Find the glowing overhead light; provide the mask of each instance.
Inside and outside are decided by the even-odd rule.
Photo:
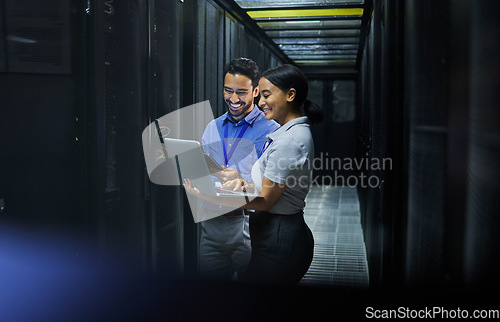
[[[334,60],[294,60],[295,63],[299,65],[355,65],[356,61],[354,60],[349,61],[341,60],[338,61]]]
[[[251,11],[247,11],[247,13],[252,19],[259,18],[270,18],[293,17],[302,17],[337,16],[362,16],[363,12],[363,8],[346,8],[342,9],[312,9],[292,10],[294,9],[286,10],[267,10]]]
[[[306,21],[285,21],[285,23],[290,24],[317,24],[321,22],[322,21],[316,20],[310,20]]]

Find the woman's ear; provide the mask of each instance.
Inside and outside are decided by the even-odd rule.
[[[293,88],[289,89],[289,90],[287,94],[287,102],[292,102],[295,98],[296,94],[296,90]]]

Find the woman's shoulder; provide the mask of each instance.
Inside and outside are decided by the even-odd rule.
[[[309,144],[312,140],[312,134],[310,128],[307,124],[300,124],[293,126],[284,133],[279,139],[289,141],[295,141],[304,144]]]
[[[312,136],[308,136],[307,133],[303,133],[304,135],[284,137],[277,138],[274,143],[275,143],[274,147],[275,149],[295,151],[300,150],[307,151],[312,144],[313,144],[312,140]]]

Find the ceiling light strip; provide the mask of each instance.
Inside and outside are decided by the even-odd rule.
[[[316,60],[318,61],[312,60],[295,60],[295,63],[299,65],[355,65],[356,61],[352,60],[353,61],[344,61],[338,60],[340,61],[330,60]]]
[[[301,7],[312,7],[310,6],[319,7],[339,7],[343,8],[348,7],[358,7],[364,5],[365,0],[339,0],[341,1],[333,0],[303,0],[299,2],[295,0],[280,0],[276,1],[270,0],[235,0],[235,2],[239,4],[241,8],[248,10],[258,10],[280,8],[287,8],[300,6]]]
[[[297,55],[357,55],[358,50],[328,50],[317,49],[313,50],[284,50],[284,51],[288,56]]]
[[[358,45],[356,44],[347,45],[343,44],[333,44],[335,45],[327,44],[309,44],[305,45],[301,44],[293,45],[284,45],[282,44],[278,46],[285,52],[302,51],[327,50],[355,50],[357,53]]]
[[[272,40],[279,45],[316,45],[329,44],[333,45],[337,44],[348,45],[355,45],[359,44],[359,38],[355,37],[344,38],[344,37],[331,38],[325,37],[327,38],[276,38]]]
[[[363,12],[363,8],[347,8],[343,9],[321,9],[287,10],[273,10],[251,11],[247,11],[247,13],[250,17],[254,19],[258,18],[299,17],[307,17],[330,16],[362,16]]]

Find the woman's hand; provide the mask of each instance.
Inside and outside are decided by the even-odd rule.
[[[222,185],[222,188],[231,190],[236,191],[252,192],[254,189],[254,185],[252,184],[247,183],[245,180],[241,179],[234,179],[228,181]]]
[[[189,194],[207,201],[224,206],[229,207],[260,210],[268,211],[275,205],[277,201],[286,189],[286,185],[279,184],[272,181],[265,177],[264,176],[262,184],[262,191],[260,191],[260,198],[253,198],[249,203],[247,198],[239,197],[240,198],[231,197],[227,198],[221,197],[211,197],[202,193],[200,190],[193,186],[191,181],[187,178],[183,180],[184,187]],[[241,190],[245,191],[247,188],[251,193],[256,185],[250,184],[241,179],[235,179],[225,183],[222,187],[226,189]]]
[[[183,185],[187,193],[189,198],[192,196],[215,204],[236,209],[239,208],[244,207],[248,201],[248,198],[244,198],[243,196],[234,197],[236,196],[228,196],[224,197],[216,196],[210,196],[203,193],[197,188],[193,186],[192,182],[186,177],[183,181]],[[236,179],[236,181],[240,179]],[[237,182],[240,183],[240,181]]]

